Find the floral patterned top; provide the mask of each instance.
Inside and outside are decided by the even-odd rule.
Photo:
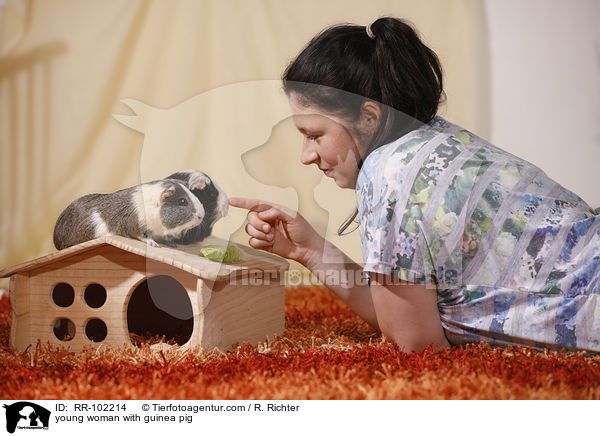
[[[365,272],[377,272],[415,283],[427,283],[437,288],[439,313],[448,339],[453,345],[483,340],[496,344],[525,345],[540,349],[544,348],[600,351],[600,216],[579,197],[552,180],[539,168],[492,145],[481,138],[439,117],[435,117],[431,122],[372,152],[365,160],[357,179],[358,212]]]

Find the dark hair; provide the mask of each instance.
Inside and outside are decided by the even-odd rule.
[[[369,25],[374,38],[368,36],[365,26],[343,24],[326,29],[312,39],[286,69],[282,77],[284,91],[288,96],[293,93],[298,96],[303,104],[316,106],[350,121],[358,119],[362,105],[366,99],[381,103],[382,121],[369,146],[363,161],[369,153],[379,146],[394,140],[424,123],[430,122],[436,114],[439,104],[445,99],[441,66],[437,55],[423,43],[411,25],[400,19],[389,17],[381,17]],[[356,212],[340,228],[338,235],[344,231],[356,216]]]

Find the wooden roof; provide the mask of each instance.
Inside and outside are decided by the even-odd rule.
[[[180,245],[176,248],[164,247],[152,247],[141,241],[119,236],[104,236],[53,253],[0,271],[0,277],[7,277],[17,273],[27,272],[61,259],[67,258],[96,248],[105,245],[110,245],[131,253],[161,262],[183,270],[207,280],[223,280],[232,275],[242,275],[249,270],[278,271],[284,271],[288,269],[289,263],[281,257],[234,243],[212,236],[204,240],[200,243],[188,245]],[[212,244],[222,246],[235,245],[240,254],[241,260],[230,264],[215,262],[200,255],[200,248]]]

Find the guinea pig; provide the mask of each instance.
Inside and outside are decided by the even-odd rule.
[[[119,235],[143,241],[152,246],[183,244],[199,242],[211,234],[214,223],[220,218],[226,215],[228,210],[228,199],[224,192],[204,173],[193,169],[175,173],[165,179],[157,180],[106,194],[88,194],[73,201],[59,216],[55,226],[53,238],[55,247],[60,250],[105,235]]]

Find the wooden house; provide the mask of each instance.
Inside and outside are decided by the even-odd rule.
[[[240,254],[240,261],[230,264],[211,261],[200,254],[200,247],[210,244],[227,246],[227,241],[212,237],[198,244],[174,248],[149,246],[143,242],[119,236],[104,236],[1,271],[0,277],[10,277],[9,288],[13,316],[9,344],[21,352],[40,341],[67,347],[72,351],[80,351],[86,346],[134,344],[133,339],[146,335],[161,336],[180,345],[205,349],[229,349],[233,343],[256,343],[284,332],[284,277],[289,265],[286,260],[262,251],[235,244]]]

